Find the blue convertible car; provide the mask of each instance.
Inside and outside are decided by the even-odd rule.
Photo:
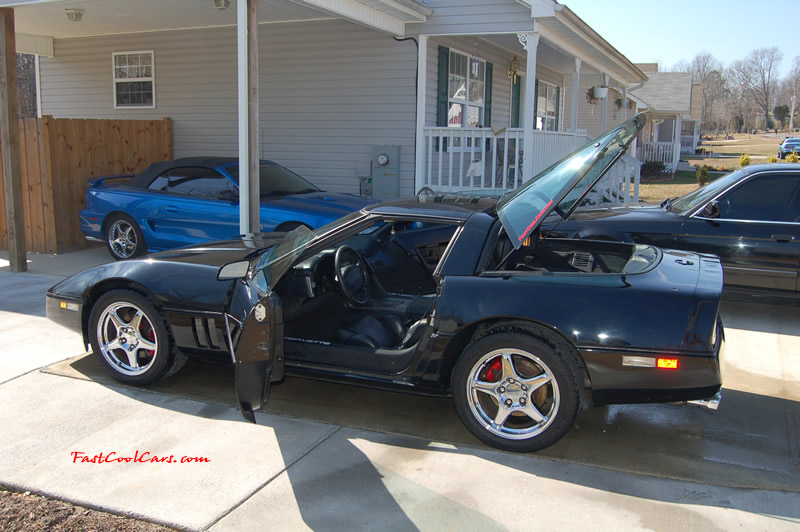
[[[90,180],[86,196],[86,208],[80,212],[81,230],[90,239],[104,241],[113,257],[119,261],[152,252],[209,241],[226,239],[239,234],[238,158],[228,157],[195,157],[155,163],[137,175],[104,177]],[[375,201],[351,194],[329,193],[321,190],[293,172],[273,162],[260,161],[261,231],[289,231],[302,225],[315,229]]]

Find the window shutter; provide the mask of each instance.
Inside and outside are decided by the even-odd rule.
[[[437,110],[437,127],[443,127],[447,126],[448,108],[448,94],[449,72],[449,48],[443,46],[439,46],[438,51],[438,87]]]
[[[449,94],[448,90],[449,80],[449,48],[440,45],[438,49],[438,77],[437,100],[437,127],[446,127],[448,124],[448,104]],[[443,139],[442,151],[447,151],[447,139]],[[438,136],[436,139],[436,151],[440,151]]]
[[[486,64],[485,74],[486,74],[485,84],[484,124],[483,122],[484,127],[491,127],[492,94],[493,76],[493,64],[487,61]]]
[[[538,91],[539,83],[538,78],[536,81],[535,79],[534,98],[533,106],[534,124],[534,129],[536,129],[537,121],[536,119],[538,107]]]
[[[520,128],[520,110],[521,88],[521,79],[518,75],[515,84],[512,80],[511,96],[512,100],[511,107],[511,128]]]

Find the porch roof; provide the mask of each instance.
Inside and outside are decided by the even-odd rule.
[[[79,0],[0,0],[0,7],[14,7],[15,13],[18,51],[52,56],[52,39],[64,38],[229,26],[236,26],[236,8],[216,9],[211,0]],[[259,0],[259,24],[329,19],[345,19],[387,33],[400,36],[404,35],[406,23],[423,22],[433,11],[418,0]],[[80,9],[84,14],[79,22],[69,21],[65,13],[66,9]]]

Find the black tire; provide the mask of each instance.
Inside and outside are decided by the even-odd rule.
[[[575,365],[569,357],[539,338],[524,332],[502,330],[486,334],[469,345],[458,361],[453,371],[452,392],[456,411],[467,429],[480,440],[496,448],[517,452],[529,452],[541,450],[555,443],[570,430],[580,406],[580,380]],[[543,417],[538,422],[526,412]],[[506,364],[509,360],[513,371],[509,372]],[[495,421],[506,414],[501,424]],[[501,411],[500,403],[508,404]]]
[[[113,378],[123,383],[137,385],[147,385],[173,374],[183,366],[186,360],[185,356],[175,348],[171,328],[163,312],[151,298],[132,290],[123,289],[111,291],[99,298],[93,307],[88,321],[88,335],[95,356]],[[155,349],[149,350],[145,348],[151,344]]]
[[[293,221],[285,222],[281,224],[275,228],[274,232],[288,232],[302,226],[309,228],[307,229],[312,229],[306,224],[301,222]]]
[[[109,252],[115,260],[122,260],[134,258],[143,255],[147,253],[147,248],[143,233],[137,223],[130,216],[119,213],[111,215],[105,226],[104,236],[106,245]]]

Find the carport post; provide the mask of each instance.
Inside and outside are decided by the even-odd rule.
[[[27,270],[26,244],[22,198],[19,135],[17,104],[16,52],[14,10],[10,8],[0,8],[0,151],[2,165],[10,270],[16,272],[22,272]]]
[[[259,117],[258,76],[258,0],[237,0],[238,90],[239,173],[240,213],[240,233],[260,232]]]

